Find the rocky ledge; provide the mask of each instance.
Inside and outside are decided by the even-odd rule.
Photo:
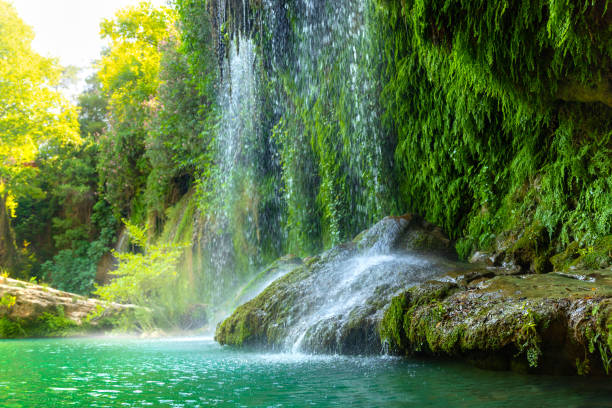
[[[5,277],[0,277],[0,338],[51,337],[82,334],[107,330],[117,326],[122,319],[131,318],[136,310],[135,306],[102,302],[98,300],[86,298],[76,294],[60,291],[46,286],[20,281]]]
[[[507,269],[483,268],[461,273],[453,273],[409,289],[392,300],[380,325],[381,337],[389,352],[402,355],[418,354],[460,357],[486,368],[561,374],[609,374],[612,369],[612,270],[584,271],[538,275],[512,275]]]
[[[293,266],[293,270],[271,284],[258,296],[237,308],[234,313],[217,327],[216,338],[221,344],[288,350],[297,343],[300,351],[362,354],[382,352],[399,355],[424,355],[465,359],[485,368],[562,374],[601,375],[612,374],[612,269],[590,270],[575,269],[538,275],[515,266],[499,267],[484,263],[467,264],[456,261],[449,242],[437,228],[412,215],[395,218],[388,217],[350,242]],[[391,263],[366,269],[348,286],[342,280],[355,266],[346,260],[378,255],[382,253],[401,258],[414,257],[428,261],[420,266]],[[354,303],[349,307],[339,307],[337,299]]]

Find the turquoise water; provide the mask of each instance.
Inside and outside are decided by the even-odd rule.
[[[146,340],[101,338],[87,339],[0,341],[0,407],[147,407],[152,406],[175,407],[304,407],[308,406],[335,407],[584,407],[612,407],[612,381],[579,378],[524,376],[512,373],[483,371],[463,364],[426,361],[410,361],[381,357],[373,358],[250,353],[224,348],[207,339],[178,339]]]

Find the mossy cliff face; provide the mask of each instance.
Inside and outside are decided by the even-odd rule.
[[[452,244],[439,230],[416,216],[387,217],[352,241],[338,246],[318,256],[305,259],[304,263],[270,285],[258,296],[241,306],[217,328],[216,340],[223,344],[239,346],[253,346],[277,349],[290,349],[314,352],[329,352],[349,354],[366,353],[378,353],[382,350],[377,328],[382,315],[381,311],[395,294],[417,283],[457,267],[456,262],[447,254],[452,253]]]
[[[134,306],[128,305],[110,304],[71,293],[61,291],[47,287],[3,277],[0,277],[0,338],[53,337],[84,334],[112,329],[126,319],[133,319],[137,310]]]
[[[572,245],[583,251],[597,246],[612,233],[611,156],[612,107],[610,103],[612,71],[612,12],[606,1],[515,1],[483,2],[460,0],[378,0],[377,17],[383,59],[380,102],[385,109],[385,126],[397,136],[396,164],[401,173],[399,178],[401,207],[418,213],[444,228],[457,242],[457,251],[466,259],[474,249],[497,253],[499,264],[511,261],[525,271],[548,272],[552,270],[550,258]]]
[[[510,275],[508,269],[484,268],[463,274],[451,274],[410,289],[393,299],[383,318],[380,328],[383,341],[390,352],[402,355],[419,354],[461,357],[487,368],[570,374],[612,374],[612,270],[578,271],[540,275]]]

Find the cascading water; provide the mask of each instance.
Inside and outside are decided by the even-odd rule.
[[[356,354],[381,353],[381,342],[378,328],[385,309],[393,297],[413,286],[454,270],[460,270],[465,267],[455,261],[450,248],[450,241],[437,229],[416,217],[406,216],[402,217],[387,217],[351,241],[337,246],[313,258],[305,259],[303,265],[295,265],[286,275],[272,283],[257,297],[243,305],[217,329],[217,339],[222,343],[236,344],[236,338],[240,339],[237,344],[260,346],[291,352],[302,352]]]
[[[205,251],[210,256],[208,282],[212,294],[209,301],[214,304],[221,303],[250,279],[262,264],[285,253],[308,254],[340,243],[395,209],[391,204],[392,141],[381,129],[381,114],[377,103],[379,59],[371,32],[370,13],[371,3],[365,0],[297,0],[293,1],[267,0],[260,2],[256,13],[250,9],[249,1],[213,1],[219,33],[219,52],[224,55],[220,68],[222,81],[219,94],[220,124],[216,137],[216,163],[211,199],[214,203],[207,227],[212,232]],[[337,292],[349,291],[356,286],[339,276],[358,268],[357,281],[389,266],[418,273],[416,260],[384,258],[375,253],[372,259],[340,263],[333,279],[344,284]],[[365,292],[355,293],[351,299],[367,298]],[[324,288],[333,282],[312,282]],[[394,278],[399,281],[408,277],[407,272]]]
[[[272,55],[271,78],[281,89],[275,96],[280,106],[281,123],[277,128],[283,165],[283,177],[289,214],[288,226],[290,239],[298,240],[297,247],[304,247],[313,237],[328,246],[341,242],[394,210],[390,196],[392,181],[392,142],[390,136],[381,131],[381,113],[377,103],[380,84],[376,81],[380,58],[370,31],[370,2],[363,0],[327,1],[323,0],[297,0],[279,8],[278,1],[267,0],[264,14],[269,18],[265,25],[273,34],[266,55]],[[287,33],[288,20],[292,29]],[[283,34],[291,40],[279,38]]]
[[[286,348],[294,352],[317,350],[320,342],[325,342],[330,350],[336,351],[342,348],[341,343],[344,332],[353,321],[360,320],[365,315],[372,321],[382,316],[370,315],[369,308],[373,302],[386,302],[399,291],[433,276],[432,263],[421,257],[405,255],[364,253],[349,257],[348,259],[334,262],[325,266],[313,279],[304,282],[303,302],[304,312],[292,325],[286,340]],[[365,339],[365,345],[375,339]]]
[[[405,219],[387,218],[377,224],[352,245],[330,251],[330,255],[315,272],[299,283],[300,302],[295,307],[283,348],[294,352],[313,351],[351,353],[376,352],[381,350],[376,327],[381,319],[384,307],[398,293],[447,271],[455,265],[447,259],[432,254],[426,255],[402,247],[401,241],[414,232]]]
[[[253,190],[254,178],[252,163],[256,160],[251,151],[257,132],[255,124],[259,110],[254,71],[255,52],[252,41],[244,39],[231,44],[227,58],[224,62],[223,70],[224,74],[220,87],[217,104],[219,108],[219,124],[214,146],[216,157],[215,172],[212,176],[212,192],[209,198],[211,211],[208,228],[212,231],[208,251],[210,260],[208,265],[212,302],[218,303],[246,278],[240,274],[248,271],[248,265],[241,265],[236,261],[234,239],[231,231],[237,228],[241,218],[252,227],[258,228],[256,217],[248,199],[256,200],[256,195]],[[249,262],[253,262],[256,255],[254,251],[246,257]],[[247,235],[254,233],[245,229],[239,233]],[[241,205],[240,214],[235,211],[237,205]],[[242,203],[235,203],[244,197],[248,198]]]
[[[302,0],[297,2],[292,11],[296,16],[298,34],[295,49],[294,84],[305,103],[311,109],[321,102],[340,107],[341,113],[327,112],[326,119],[338,122],[337,131],[343,143],[340,156],[348,159],[346,165],[341,168],[343,174],[335,177],[346,176],[346,193],[350,194],[351,207],[350,217],[352,222],[363,228],[385,215],[389,208],[384,208],[385,200],[380,199],[389,194],[387,182],[380,179],[380,173],[391,165],[384,162],[383,149],[387,143],[382,134],[376,92],[379,87],[375,78],[377,53],[374,47],[369,18],[370,3],[365,0],[324,1],[320,0]],[[331,216],[331,223],[339,222],[340,215]],[[325,178],[326,169],[320,169]]]

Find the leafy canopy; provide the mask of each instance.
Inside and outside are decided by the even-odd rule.
[[[0,190],[4,195],[34,193],[26,181],[33,172],[32,164],[40,147],[45,144],[54,143],[79,142],[77,110],[61,93],[59,86],[62,78],[62,69],[55,60],[43,57],[32,50],[31,45],[34,35],[32,29],[19,18],[14,8],[9,4],[0,0]]]
[[[101,139],[100,173],[105,190],[106,197],[121,214],[128,215],[130,204],[143,190],[150,167],[145,155],[146,145],[147,124],[155,107],[155,96],[160,84],[159,74],[162,56],[161,47],[172,37],[176,36],[174,24],[175,18],[174,12],[167,8],[155,8],[149,3],[142,2],[139,6],[126,8],[118,12],[114,19],[104,21],[101,25],[101,35],[110,41],[110,47],[98,64],[100,79],[103,91],[109,98],[108,112],[109,130]]]

